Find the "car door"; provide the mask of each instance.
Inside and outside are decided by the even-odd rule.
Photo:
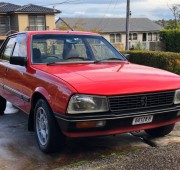
[[[26,72],[26,68],[27,67],[18,65],[10,64],[10,62],[9,62],[5,64],[6,69],[5,67],[4,85],[5,95],[8,100],[16,106],[20,108],[22,108],[24,105],[24,101],[26,98],[27,97],[23,95],[22,90],[24,88],[26,88],[24,83],[23,80],[23,73]],[[14,40],[14,44],[13,49],[10,55],[10,57],[9,59],[13,57],[27,57],[27,53],[26,38],[26,34],[19,34],[12,38],[16,38]]]
[[[7,94],[5,90],[4,92],[4,83],[6,75],[7,65],[9,64],[9,60],[13,50],[15,43],[15,37],[13,36],[14,37],[10,37],[6,39],[6,40],[1,47],[0,52],[0,85],[1,91],[0,89],[1,96],[6,96]]]

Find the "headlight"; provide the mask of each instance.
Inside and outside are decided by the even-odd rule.
[[[179,89],[175,91],[174,102],[174,104],[180,104],[180,89]]]
[[[77,94],[73,96],[72,96],[69,102],[67,110],[67,113],[71,114],[86,113],[101,112],[105,112],[109,110],[107,99],[108,98],[100,96],[86,95]]]

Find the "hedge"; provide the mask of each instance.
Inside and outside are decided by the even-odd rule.
[[[160,35],[161,41],[163,41],[166,45],[166,51],[175,52],[180,52],[180,29],[170,29],[168,30],[164,29],[160,31]]]
[[[142,51],[127,51],[124,53],[130,54],[130,58],[129,61],[133,63],[144,65],[145,65],[158,68],[172,72],[173,72],[180,75],[180,53],[167,52],[151,51],[144,51],[140,50]]]

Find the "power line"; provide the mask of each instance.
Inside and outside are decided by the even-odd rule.
[[[48,6],[55,5],[68,4],[73,4],[71,3],[76,4],[81,3],[79,2],[84,0],[67,0],[65,1],[61,1],[63,2],[49,4],[43,5],[41,6]]]
[[[100,22],[100,24],[99,22],[97,27],[100,29],[102,28],[103,22],[104,19],[106,15],[109,10],[109,9],[112,4],[113,0],[110,0],[109,4],[108,5],[102,18]]]
[[[108,11],[107,9],[103,17],[102,18],[102,19],[100,24],[97,25],[101,25],[98,27],[101,28],[103,24],[103,19],[105,19],[106,15],[107,14],[112,3],[112,0],[111,1],[110,5],[109,3]],[[109,20],[111,19],[109,16],[108,20],[106,20],[107,25],[106,23],[105,27],[102,27],[105,29],[109,24]],[[114,3],[114,8],[112,9],[116,9],[116,8],[119,2],[119,0],[116,0],[115,5]]]

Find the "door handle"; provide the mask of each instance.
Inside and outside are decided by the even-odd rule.
[[[9,70],[7,67],[5,68],[4,77],[6,77],[7,73]]]

